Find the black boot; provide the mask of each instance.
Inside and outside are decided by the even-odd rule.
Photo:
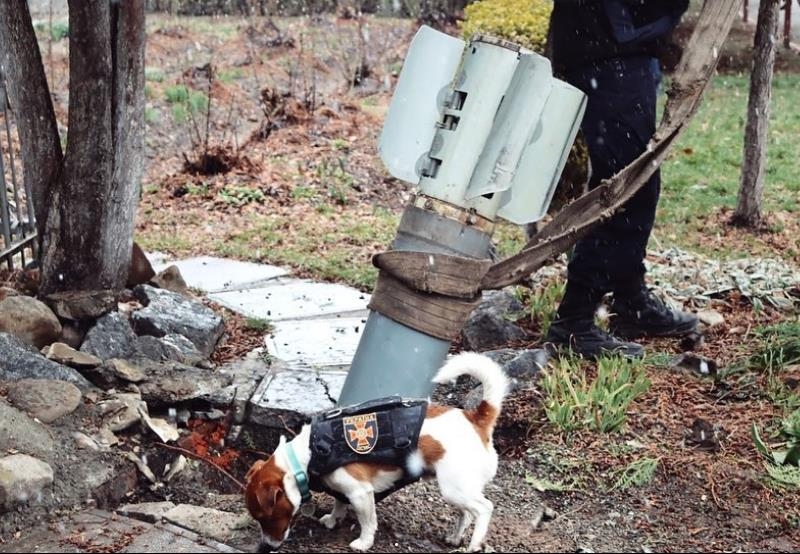
[[[546,344],[551,350],[560,347],[568,348],[573,352],[589,359],[595,359],[603,355],[618,355],[629,358],[641,358],[644,354],[644,348],[637,343],[621,341],[615,337],[596,326],[593,319],[557,319],[552,322],[545,340]]]
[[[681,337],[697,330],[698,318],[693,314],[671,310],[667,306],[642,284],[629,294],[615,292],[615,299],[611,308],[611,315],[610,329],[615,335],[628,339],[647,336],[656,337]]]
[[[551,324],[544,343],[549,351],[564,347],[587,358],[594,359],[603,355],[620,355],[633,358],[641,358],[645,352],[640,344],[621,341],[597,327],[594,321],[596,308],[603,296],[602,291],[595,291],[568,281],[566,291],[555,318]]]

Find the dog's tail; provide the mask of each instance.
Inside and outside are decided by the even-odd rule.
[[[453,380],[464,374],[469,375],[481,382],[483,389],[483,396],[481,402],[474,411],[475,415],[474,421],[476,425],[486,430],[490,436],[508,389],[509,380],[500,366],[490,358],[484,355],[472,352],[464,352],[453,357],[441,368],[433,379],[434,383],[442,383]]]

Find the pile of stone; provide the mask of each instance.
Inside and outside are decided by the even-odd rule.
[[[131,429],[155,434],[163,442],[178,439],[177,422],[155,417],[155,412],[184,413],[191,407],[207,411],[232,405],[237,395],[232,374],[215,368],[209,359],[225,330],[223,318],[197,298],[185,286],[172,267],[163,274],[116,295],[112,290],[60,293],[37,299],[7,287],[0,288],[0,515],[31,505],[53,506],[69,497],[89,496],[99,505],[120,500],[136,483],[135,465],[122,463],[124,456],[112,448],[118,441],[117,433]],[[120,484],[119,468],[124,468],[124,483]]]

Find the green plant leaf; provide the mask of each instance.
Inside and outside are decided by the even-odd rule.
[[[773,459],[768,448],[767,447],[760,437],[757,426],[753,422],[751,429],[751,433],[756,447],[760,454],[772,462]]]

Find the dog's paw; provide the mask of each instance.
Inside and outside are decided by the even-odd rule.
[[[461,546],[461,545],[463,541],[463,537],[458,537],[452,534],[445,537],[445,542],[450,545],[453,546],[457,547]]]
[[[361,552],[364,552],[368,550],[372,547],[373,541],[371,540],[365,540],[358,538],[350,543],[349,547],[353,550]]]
[[[328,529],[333,529],[337,526],[338,522],[337,518],[332,514],[327,514],[321,517],[317,520],[324,526]]]

